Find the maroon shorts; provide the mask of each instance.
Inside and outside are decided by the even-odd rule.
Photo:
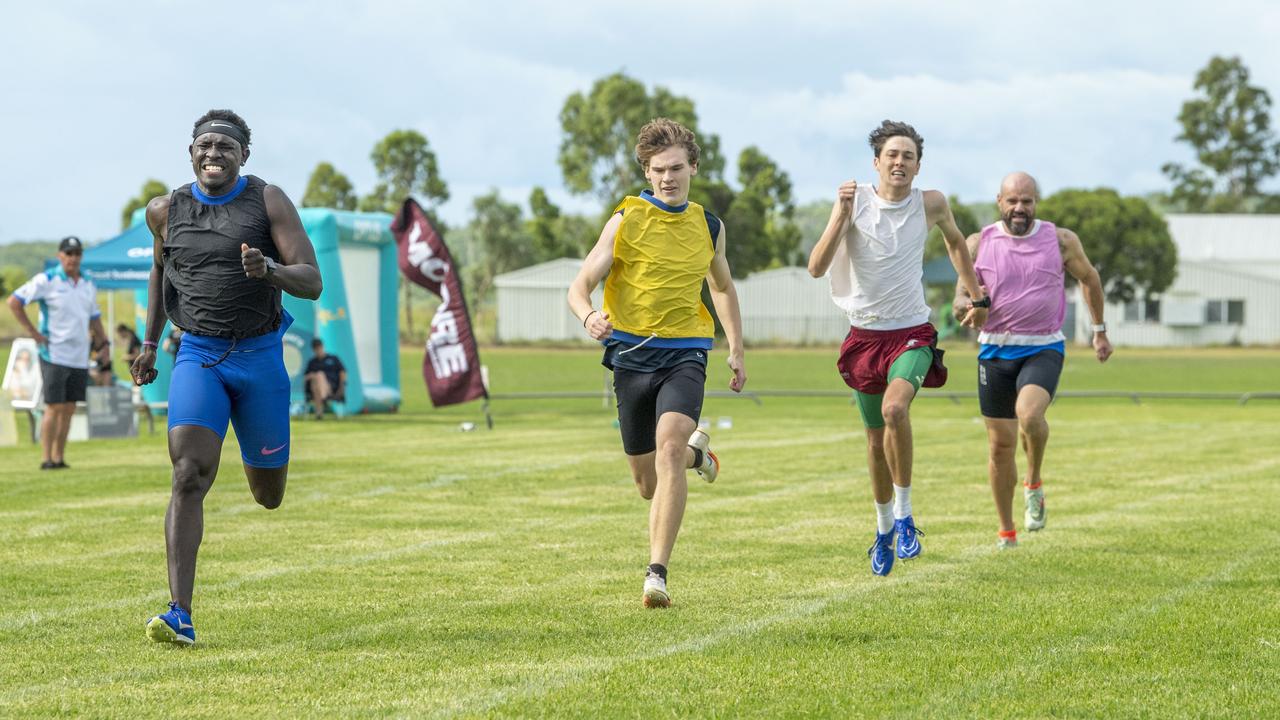
[[[845,383],[852,388],[866,394],[881,394],[886,390],[890,368],[896,359],[907,350],[929,347],[933,355],[932,363],[923,383],[924,387],[936,388],[944,385],[947,378],[947,370],[942,361],[943,351],[937,348],[937,331],[929,322],[918,326],[895,330],[879,331],[852,327],[841,347],[836,366]]]

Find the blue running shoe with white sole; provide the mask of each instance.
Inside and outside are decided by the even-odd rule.
[[[914,525],[913,516],[909,516],[894,521],[894,532],[897,536],[896,547],[897,558],[906,560],[920,556],[922,549],[918,537],[925,534]]]
[[[894,562],[893,546],[894,542],[894,530],[884,534],[877,533],[876,538],[872,546],[868,549],[867,553],[870,558],[872,572],[877,575],[887,576],[892,569]]]
[[[152,641],[160,643],[173,643],[183,645],[191,645],[195,643],[195,633],[190,615],[175,602],[170,602],[168,612],[152,617],[146,625],[146,634]]]

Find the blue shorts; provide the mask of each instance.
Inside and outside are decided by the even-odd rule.
[[[168,428],[190,425],[208,428],[224,439],[229,421],[234,427],[244,463],[252,467],[275,468],[287,465],[289,458],[290,428],[289,419],[291,383],[283,361],[282,337],[293,319],[286,314],[280,328],[274,332],[237,341],[231,352],[226,353],[233,340],[193,334],[183,334],[169,389]]]

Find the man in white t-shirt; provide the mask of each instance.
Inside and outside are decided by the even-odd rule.
[[[99,349],[108,343],[97,306],[95,285],[79,273],[84,246],[78,238],[71,236],[60,241],[58,252],[59,265],[36,275],[12,294],[7,302],[18,321],[39,346],[46,410],[41,426],[42,470],[67,468],[64,453],[69,428],[76,403],[85,399],[91,348]],[[39,330],[29,319],[24,306],[37,301],[39,308]]]
[[[847,314],[851,327],[836,364],[845,383],[853,388],[866,431],[868,461],[877,515],[876,539],[868,550],[873,574],[888,575],[896,558],[907,560],[922,553],[910,501],[914,442],[908,410],[920,386],[939,387],[947,380],[923,287],[923,251],[930,227],[941,229],[951,260],[963,284],[975,299],[962,321],[966,326],[981,327],[990,304],[980,288],[965,243],[943,192],[913,188],[923,153],[923,139],[909,124],[886,120],[868,136],[878,177],[874,187],[851,180],[840,186],[828,225],[812,251],[808,267],[813,278],[829,275],[832,301]]]

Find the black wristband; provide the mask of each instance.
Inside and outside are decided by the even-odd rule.
[[[592,315],[597,313],[600,311],[594,309],[589,312],[587,316],[584,317],[583,322],[583,326],[585,330],[588,321]]]
[[[986,296],[979,300],[975,300],[971,301],[974,308],[991,308],[991,301],[990,296]]]

